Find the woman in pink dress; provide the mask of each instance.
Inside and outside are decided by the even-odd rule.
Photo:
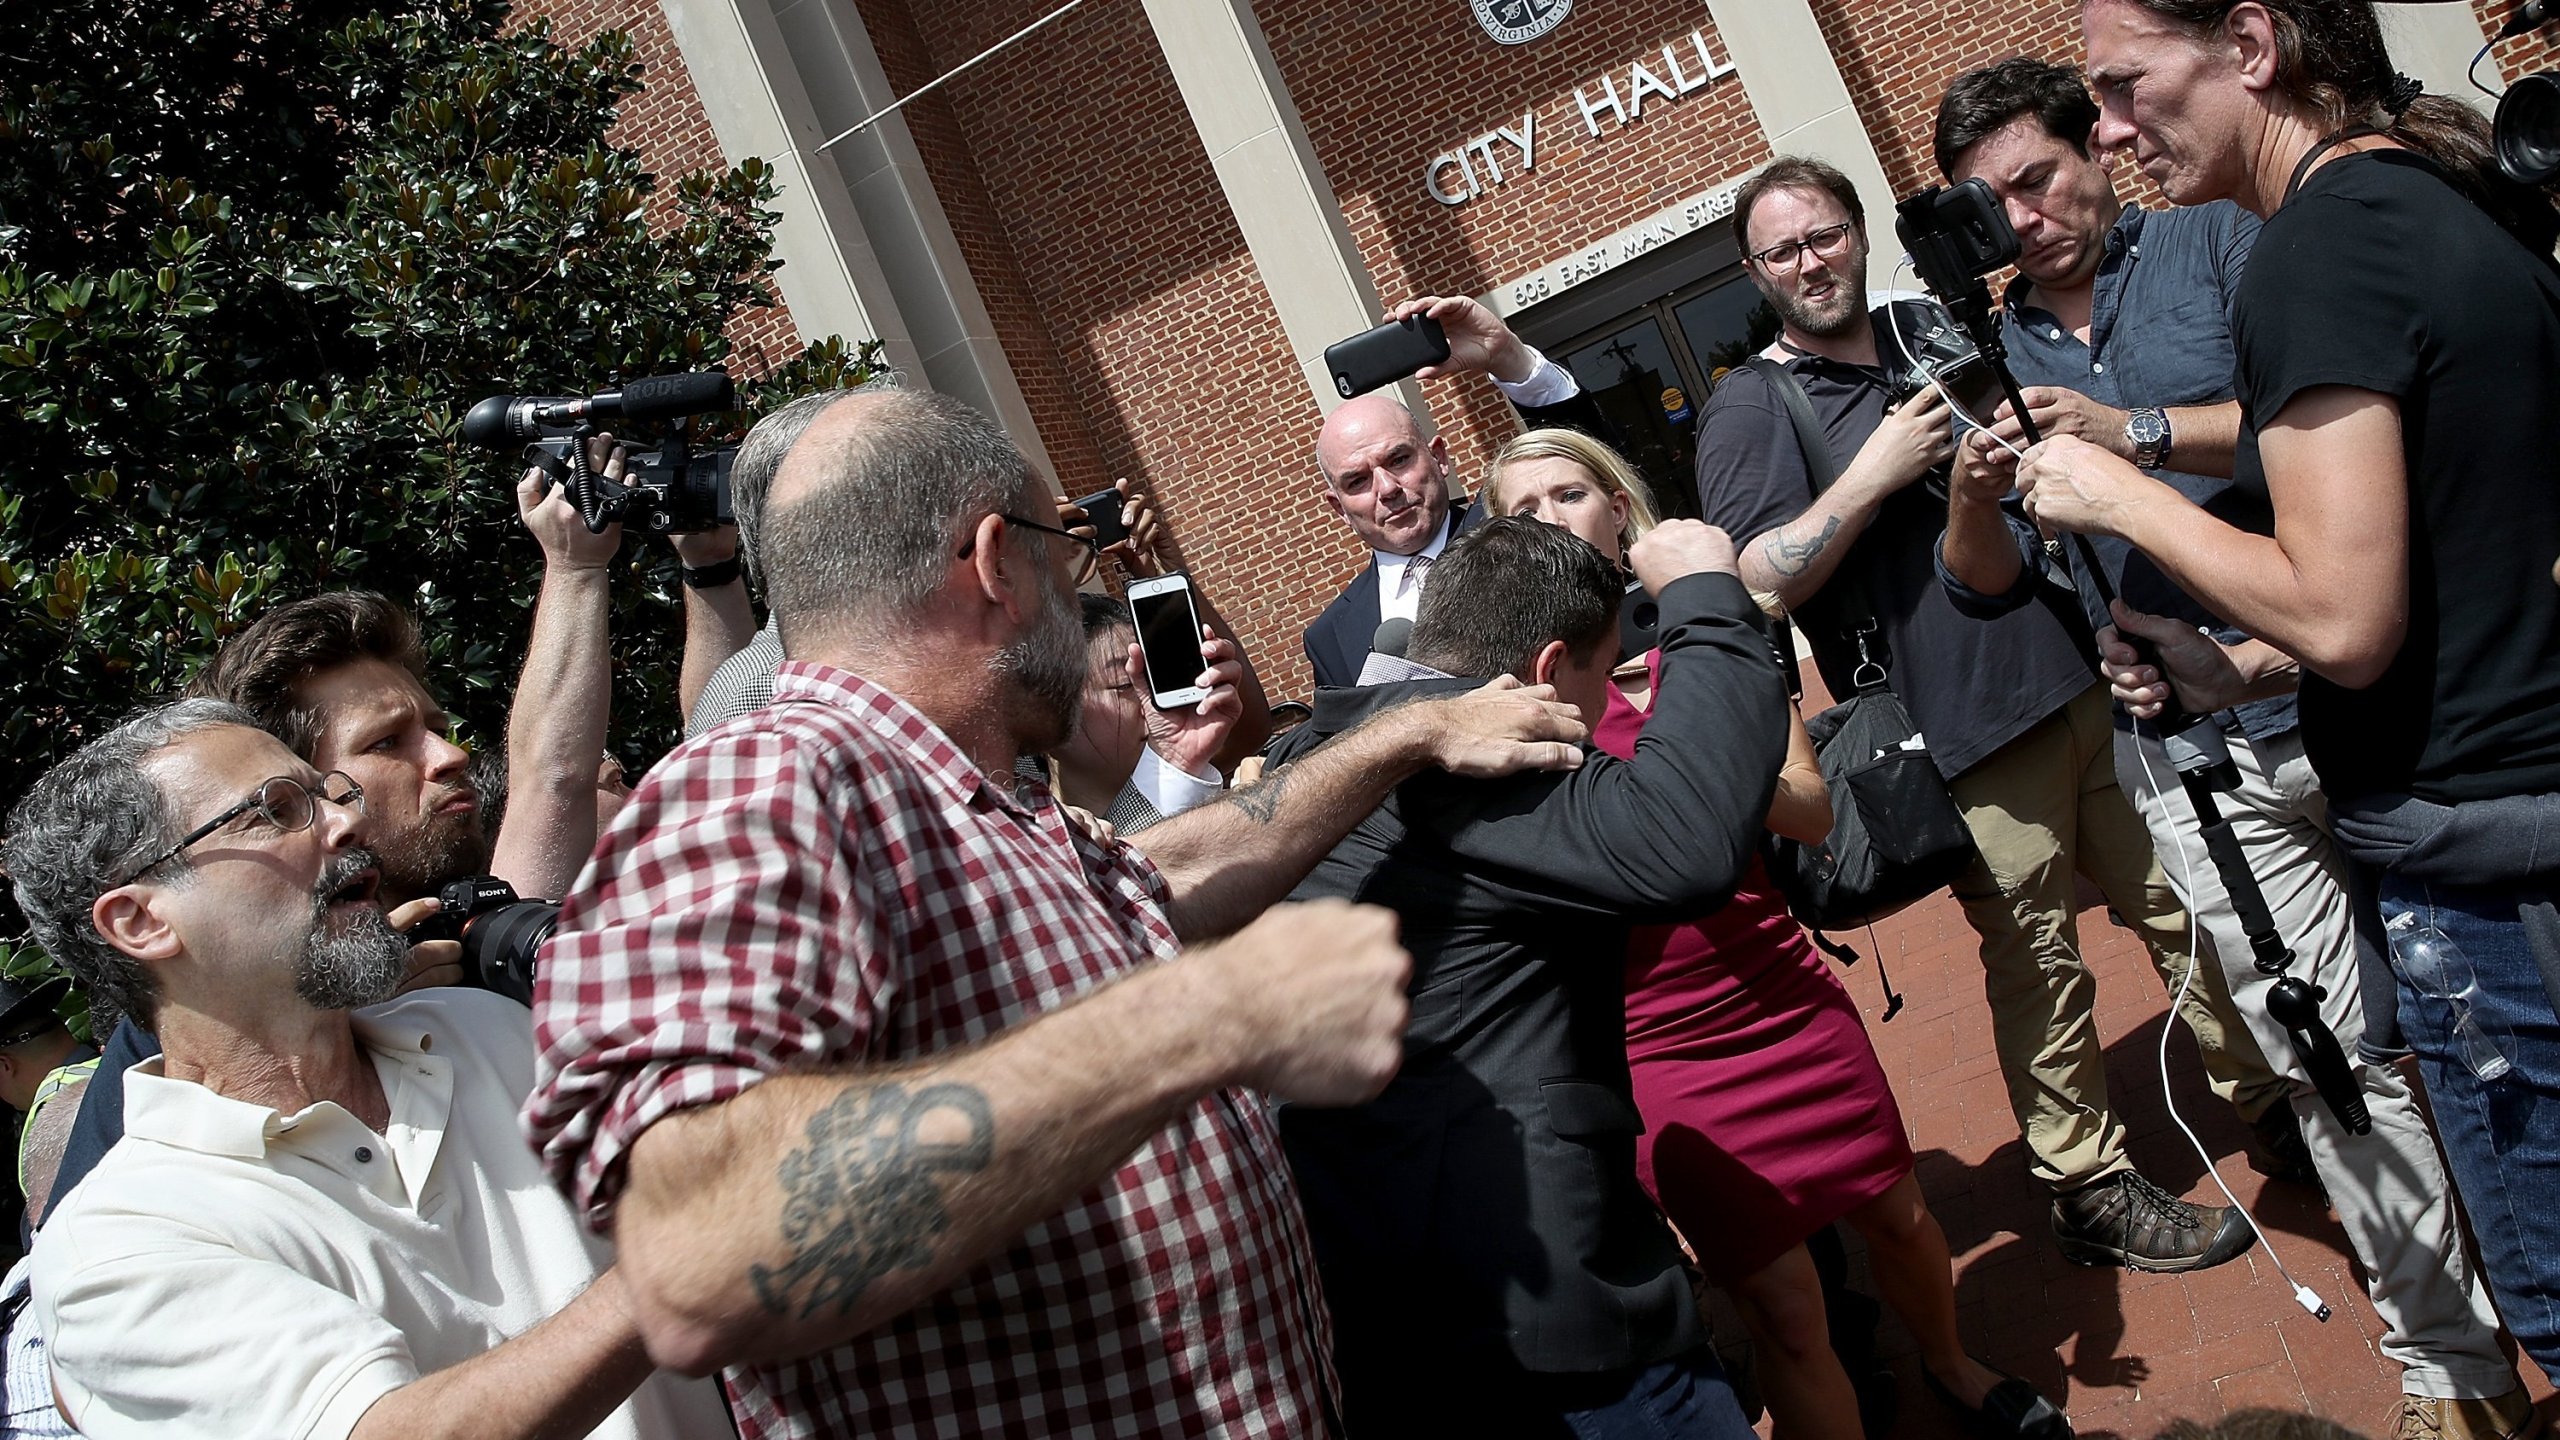
[[[1855,1391],[1829,1344],[1820,1282],[1804,1240],[1839,1219],[1866,1238],[1876,1285],[1919,1341],[1931,1388],[1976,1422],[1977,1433],[2054,1439],[2072,1434],[2057,1410],[2025,1384],[1974,1361],[1958,1337],[1950,1251],[1919,1189],[1901,1115],[1855,1006],[1796,924],[1764,869],[1755,862],[1730,904],[1694,922],[1637,929],[1627,958],[1627,1031],[1635,1095],[1647,1126],[1638,1156],[1644,1185],[1691,1244],[1705,1273],[1733,1296],[1753,1336],[1761,1383],[1777,1436],[1836,1440],[1861,1434]],[[1484,490],[1491,514],[1525,514],[1572,530],[1616,562],[1655,519],[1641,480],[1612,448],[1574,431],[1540,429],[1516,438],[1496,457]],[[1818,842],[1831,828],[1829,798],[1799,717],[1767,825],[1782,836]],[[1658,654],[1622,667],[1594,743],[1619,757],[1631,756],[1649,706]]]

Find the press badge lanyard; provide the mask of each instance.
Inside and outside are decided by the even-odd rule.
[[[2379,135],[2381,131],[2369,126],[2355,126],[2335,132],[2316,143],[2297,163],[2278,208],[2289,202],[2303,185],[2313,167],[2325,156],[2339,145],[2358,139]]]

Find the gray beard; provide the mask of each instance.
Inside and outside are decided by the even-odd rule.
[[[313,920],[295,976],[296,995],[317,1010],[347,1010],[379,1003],[394,996],[405,977],[410,941],[391,926],[379,907],[359,911],[342,927],[332,928],[328,911],[329,897],[361,871],[378,863],[369,851],[352,851],[341,854],[325,873],[313,896]]]
[[[1082,632],[1080,604],[1051,590],[1045,593],[1042,612],[1031,629],[991,657],[991,666],[1011,683],[1018,746],[1024,754],[1045,753],[1070,738],[1080,713],[1089,660],[1089,646]]]

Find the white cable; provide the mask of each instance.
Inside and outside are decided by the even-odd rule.
[[[1930,385],[1946,402],[1954,414],[2022,462],[2026,458],[2023,450],[1998,435],[1972,414],[1946,389],[1935,371],[1919,361],[1901,330],[1898,311],[1889,303],[1885,308],[1895,343],[1901,352],[1901,358],[1926,376]],[[1888,278],[1889,290],[1904,268],[1913,266],[1912,256],[1905,252]]]
[[[2200,920],[2193,899],[2198,893],[2192,852],[2183,829],[2166,806],[2166,794],[2152,768],[2147,746],[2137,737],[2135,747],[2153,802],[2166,822],[2164,828],[2177,837],[2176,850],[2185,882],[2190,933],[2189,964],[2172,999],[2170,1015],[2164,1017],[2157,1059],[2164,1102],[2173,1121],[2197,1153],[2214,1185],[2251,1226],[2258,1245],[2264,1249],[2282,1278],[2292,1287],[2297,1304],[2324,1323],[2330,1318],[2330,1308],[2321,1297],[2293,1275],[2274,1247],[2264,1227],[2223,1181],[2209,1152],[2178,1110],[2170,1080],[2168,1054],[2171,1023],[2183,1006],[2198,968],[2210,961],[2202,944]]]
[[[878,122],[913,101],[1077,8],[1085,0],[1067,0],[1064,4],[903,97],[868,115],[815,148],[821,152]]]

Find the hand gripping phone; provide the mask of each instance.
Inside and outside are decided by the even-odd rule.
[[[1340,395],[1347,399],[1404,378],[1422,368],[1446,361],[1452,352],[1439,321],[1418,312],[1326,347],[1325,362]]]
[[[1201,628],[1188,576],[1178,573],[1131,581],[1127,593],[1134,626],[1142,653],[1150,697],[1160,711],[1197,705],[1208,693],[1195,683],[1205,667],[1201,651]]]
[[[1122,521],[1125,499],[1115,487],[1081,498],[1073,503],[1084,512],[1087,522],[1094,528],[1096,547],[1105,549],[1127,538],[1129,532]]]

